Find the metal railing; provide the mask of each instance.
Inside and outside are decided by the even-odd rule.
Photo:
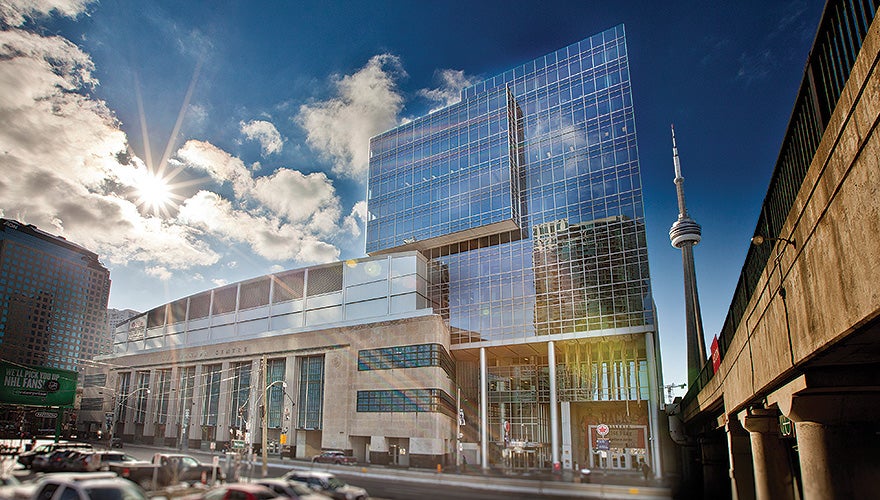
[[[762,207],[754,233],[770,237],[779,236],[818,147],[827,125],[842,93],[865,37],[880,5],[880,0],[829,0],[825,7],[805,69],[803,78]],[[752,246],[749,249],[735,289],[728,313],[718,337],[720,356],[724,357],[771,255],[772,245]],[[703,368],[698,378],[690,382],[689,390],[684,399],[685,404],[692,400],[714,375],[711,360]]]

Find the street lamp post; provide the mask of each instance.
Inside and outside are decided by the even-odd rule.
[[[264,389],[261,396],[264,401],[264,409],[261,416],[262,423],[261,438],[262,468],[262,477],[267,477],[267,449],[268,441],[267,437],[268,429],[268,392],[270,388],[277,384],[281,384],[283,390],[287,388],[287,382],[279,380],[271,383]]]

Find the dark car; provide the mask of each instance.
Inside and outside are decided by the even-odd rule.
[[[76,458],[81,452],[75,449],[60,449],[47,454],[39,455],[35,457],[31,465],[31,469],[35,472],[52,472],[69,471],[68,462]]]
[[[17,461],[22,464],[25,468],[30,468],[33,462],[37,456],[44,455],[58,450],[67,449],[89,450],[93,449],[92,445],[87,443],[69,442],[61,442],[57,443],[53,443],[40,445],[30,451],[19,454]]]
[[[329,450],[321,453],[322,454],[317,455],[312,458],[312,463],[349,464],[347,465],[357,464],[357,460],[358,459],[339,450]]]

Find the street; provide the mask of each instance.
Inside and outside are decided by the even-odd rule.
[[[337,466],[317,465],[301,460],[280,460],[273,458],[267,462],[267,477],[279,477],[293,468],[324,470],[333,473],[345,482],[365,488],[373,498],[400,500],[434,498],[447,498],[485,500],[502,500],[514,498],[598,498],[671,499],[670,489],[643,485],[635,478],[632,485],[608,484],[581,484],[568,481],[545,481],[493,476],[469,475],[421,470],[412,470],[365,466]],[[170,449],[137,445],[127,445],[124,449],[127,453],[139,459],[150,460],[154,453],[170,453]],[[210,462],[216,455],[222,464],[221,454],[195,450],[180,451],[205,462]],[[253,465],[251,477],[255,479],[261,476],[261,461],[258,456]],[[248,475],[246,466],[241,468],[241,479],[247,480]]]

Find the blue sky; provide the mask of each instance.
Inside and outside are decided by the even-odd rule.
[[[111,307],[144,310],[201,290],[287,268],[362,256],[367,138],[455,99],[462,85],[488,77],[620,23],[626,26],[647,220],[649,254],[667,384],[686,382],[681,254],[669,245],[667,230],[677,217],[669,125],[675,123],[689,211],[702,226],[704,240],[695,251],[707,346],[723,324],[823,7],[822,1],[656,2],[604,2],[582,1],[374,2],[0,0],[0,114],[5,124],[0,131],[0,214],[63,236],[98,252],[112,274]]]

